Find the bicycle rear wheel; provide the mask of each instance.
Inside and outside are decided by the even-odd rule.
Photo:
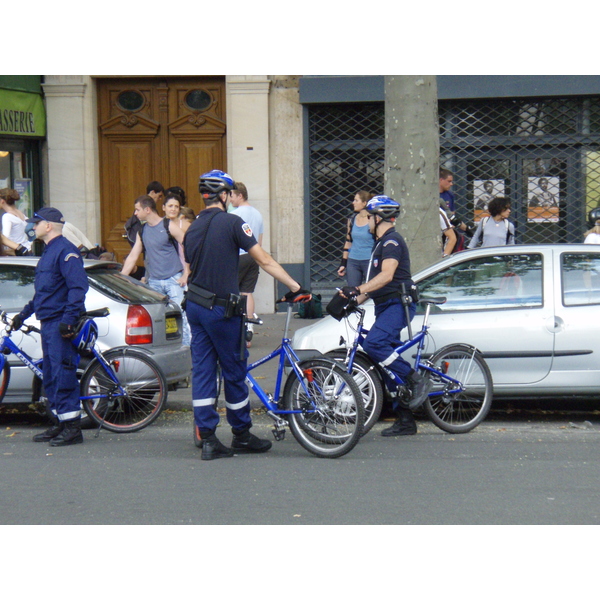
[[[493,395],[493,385],[491,373],[481,354],[473,347],[462,344],[448,345],[435,353],[429,362],[438,370],[460,382],[459,386],[432,373],[425,375],[431,378],[433,385],[424,406],[429,417],[436,426],[449,433],[465,433],[471,431],[485,419],[491,407]]]
[[[293,371],[288,377],[283,392],[283,406],[285,410],[300,411],[287,415],[290,429],[298,442],[308,451],[320,457],[329,458],[336,458],[344,455],[354,448],[361,436],[364,422],[364,409],[361,393],[352,376],[345,371],[337,362],[326,359],[309,359],[299,363],[299,367],[303,373],[302,383]]]
[[[366,434],[378,420],[381,414],[384,400],[384,393],[382,383],[376,368],[370,360],[363,356],[356,354],[353,364],[352,375],[360,391],[365,409],[365,420],[362,435]],[[332,351],[324,355],[342,363],[346,360],[346,351]]]
[[[109,377],[103,364],[95,358],[87,367],[81,382],[82,405],[89,416],[97,425],[113,432],[121,433],[138,431],[156,420],[165,406],[167,399],[167,383],[164,375],[156,363],[142,352],[128,347],[124,347],[107,351],[103,355],[126,393],[121,393],[118,386]]]

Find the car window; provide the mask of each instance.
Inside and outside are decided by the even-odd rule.
[[[140,283],[134,279],[120,274],[119,269],[111,267],[99,268],[87,269],[88,276],[90,285],[117,302],[140,304],[151,304],[164,303],[165,297],[161,294]]]
[[[562,301],[564,306],[571,306],[600,304],[600,255],[588,253],[576,253],[568,254],[562,254],[561,269],[562,291]]]
[[[35,269],[33,266],[1,264],[0,267],[0,307],[8,312],[19,311],[34,297],[34,283]]]
[[[442,312],[543,306],[542,275],[543,255],[537,254],[519,254],[479,257],[463,261],[434,274],[419,282],[418,287],[422,296],[443,296],[447,298],[446,303],[438,307]]]

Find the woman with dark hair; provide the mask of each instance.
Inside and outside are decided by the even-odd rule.
[[[485,217],[479,221],[476,231],[468,246],[471,249],[479,246],[484,247],[498,246],[515,244],[515,229],[513,224],[507,219],[511,212],[510,202],[507,198],[501,197],[496,197],[489,202],[488,207],[489,217]]]
[[[13,189],[5,188],[0,191],[0,208],[6,212],[2,215],[2,232],[3,238],[7,238],[14,243],[23,247],[30,251],[32,243],[25,233],[26,221],[26,216],[17,208],[16,203],[20,198],[19,193]]]
[[[370,259],[374,244],[374,239],[369,230],[368,220],[369,216],[366,210],[367,203],[375,195],[367,191],[361,190],[355,194],[353,201],[353,216],[348,219],[346,241],[344,245],[342,259],[337,272],[339,277],[347,276],[347,286],[356,287],[365,282]]]
[[[165,191],[165,199],[172,195],[175,195],[179,197],[181,207],[186,206],[187,202],[186,201],[186,196],[184,191],[181,187],[177,186],[172,186]]]

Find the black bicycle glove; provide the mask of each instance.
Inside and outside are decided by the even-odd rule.
[[[282,299],[283,301],[291,303],[298,302],[307,302],[312,299],[312,295],[310,291],[300,288],[298,291],[294,292],[291,291],[285,294],[285,295]]]
[[[74,325],[67,324],[63,323],[59,323],[59,332],[62,337],[68,339],[73,338],[75,334],[75,330],[76,326]]]
[[[11,330],[16,331],[20,329],[22,327],[23,323],[23,319],[21,313],[17,313],[12,319],[11,328]]]
[[[341,290],[341,295],[345,297],[351,299],[355,298],[361,294],[361,293],[358,287],[354,286],[344,286]]]

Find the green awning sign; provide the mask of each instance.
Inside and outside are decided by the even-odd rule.
[[[46,133],[46,118],[44,105],[41,96],[37,94],[0,89],[0,135],[9,135],[35,137],[45,137]]]

